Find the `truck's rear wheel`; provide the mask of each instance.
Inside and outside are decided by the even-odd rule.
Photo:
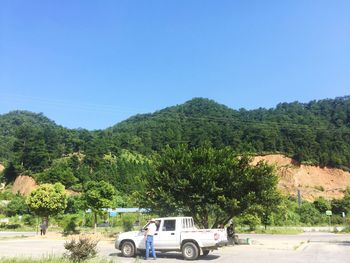
[[[133,242],[129,241],[125,241],[124,243],[123,241],[121,248],[121,252],[124,257],[131,257],[135,255],[135,244],[134,246]]]
[[[182,247],[182,254],[185,260],[194,260],[198,258],[199,254],[199,250],[197,246],[192,242],[186,242]]]

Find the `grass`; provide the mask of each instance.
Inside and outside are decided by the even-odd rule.
[[[300,227],[282,227],[270,226],[266,228],[268,229],[263,228],[263,227],[255,229],[257,230],[252,231],[241,229],[237,229],[238,233],[247,233],[266,234],[299,234],[304,232],[302,228]]]
[[[341,231],[339,232],[343,233],[350,233],[350,225],[348,225]]]
[[[1,263],[72,263],[74,262],[67,259],[68,258],[60,257],[50,256],[48,257],[37,258],[23,257],[12,257],[14,258],[1,257],[0,260]],[[96,258],[88,260],[83,262],[90,263],[113,263],[117,262],[116,260],[101,258]]]

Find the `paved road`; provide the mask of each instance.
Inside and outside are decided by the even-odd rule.
[[[210,254],[206,257],[200,257],[197,262],[229,263],[233,262],[246,263],[314,263],[350,263],[350,235],[344,235],[328,233],[307,233],[299,235],[240,235],[240,238],[248,238],[252,240],[252,245],[243,245],[223,248]],[[62,255],[64,251],[63,247],[64,241],[44,238],[34,239],[24,239],[4,240],[0,241],[0,256],[25,256],[38,257],[50,255]],[[125,258],[121,257],[119,251],[114,249],[112,241],[101,241],[99,244],[99,254],[118,263],[128,263],[135,262],[135,258]],[[159,263],[172,263],[182,261],[182,257],[180,253],[165,253],[163,254],[157,254]]]

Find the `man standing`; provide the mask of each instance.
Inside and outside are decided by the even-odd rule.
[[[147,228],[145,233],[146,239],[146,249],[145,260],[147,260],[149,256],[149,250],[150,248],[152,252],[152,256],[155,261],[156,257],[156,256],[154,248],[154,235],[157,229],[157,227],[154,219],[151,219],[149,224]]]

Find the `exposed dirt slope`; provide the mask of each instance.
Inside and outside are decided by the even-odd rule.
[[[1,163],[0,166],[0,174],[4,169],[4,167]]]
[[[12,188],[12,192],[16,194],[19,193],[22,195],[29,195],[33,189],[34,190],[37,186],[37,185],[35,181],[32,177],[28,176],[18,176],[15,181]]]
[[[320,196],[330,199],[335,198],[343,198],[343,190],[350,186],[350,173],[339,169],[331,168],[323,168],[315,166],[303,165],[296,165],[292,159],[281,155],[269,155],[265,156],[258,156],[254,158],[254,164],[261,160],[265,160],[270,164],[276,165],[278,177],[280,178],[279,183],[279,189],[286,194],[296,196],[299,188],[303,199],[311,201]]]

